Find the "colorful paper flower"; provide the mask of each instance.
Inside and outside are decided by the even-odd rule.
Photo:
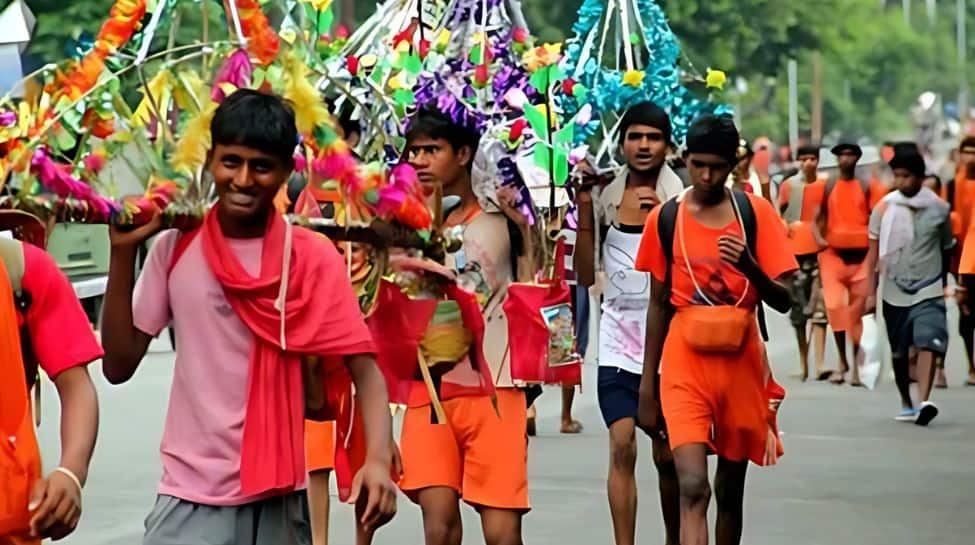
[[[646,73],[640,70],[628,70],[623,76],[622,80],[623,84],[633,87],[638,87],[642,86]]]
[[[248,52],[239,48],[227,58],[215,77],[211,94],[211,100],[218,103],[222,102],[233,90],[244,88],[250,85],[253,73],[253,68]]]
[[[727,79],[725,72],[708,68],[706,78],[706,88],[723,89]]]
[[[562,50],[562,43],[553,44],[547,43],[541,46],[528,50],[521,59],[527,72],[533,73],[546,66],[556,64],[561,60]]]

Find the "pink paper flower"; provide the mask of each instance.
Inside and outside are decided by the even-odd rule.
[[[215,102],[220,103],[227,97],[226,87],[230,86],[237,89],[246,87],[250,85],[253,72],[253,67],[250,60],[249,54],[244,49],[239,49],[230,55],[226,60],[215,78],[211,95],[211,99]]]

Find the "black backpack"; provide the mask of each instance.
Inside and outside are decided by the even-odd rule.
[[[674,198],[669,200],[662,205],[657,224],[659,239],[667,261],[668,266],[664,284],[666,292],[665,300],[669,301],[671,286],[671,271],[673,263],[673,247],[675,235],[675,229],[679,205],[678,200]],[[757,256],[757,222],[753,207],[747,194],[733,189],[732,196],[737,204],[736,215],[740,212],[740,218],[745,231],[745,236],[748,249],[753,256]],[[766,342],[769,338],[764,310],[764,306],[760,301],[757,307],[757,316],[762,337]]]

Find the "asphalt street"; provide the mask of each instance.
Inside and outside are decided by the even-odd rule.
[[[965,375],[960,339],[954,339],[948,361],[950,388],[934,392],[942,414],[927,430],[891,420],[900,404],[887,369],[877,391],[818,383],[800,383],[789,375],[798,369],[793,336],[785,319],[773,318],[769,355],[777,376],[789,392],[779,417],[787,454],[775,468],[750,468],[746,500],[746,524],[743,543],[751,545],[971,545],[975,539],[975,388],[963,386]],[[102,406],[100,435],[85,495],[84,514],[79,531],[63,542],[67,545],[139,545],[145,516],[151,508],[160,471],[158,448],[171,380],[173,357],[166,343],[157,343],[131,382],[120,387],[109,386],[101,376],[99,365],[92,366]],[[534,509],[524,518],[527,545],[599,544],[613,543],[605,486],[608,438],[596,404],[595,367],[587,364],[584,390],[576,398],[575,415],[586,427],[580,436],[558,434],[559,390],[551,388],[539,401],[539,435],[530,442],[530,491]],[[638,544],[663,543],[655,474],[649,455],[649,441],[641,436],[638,474],[640,501]],[[419,510],[403,497],[396,519],[376,537],[379,545],[423,544]],[[57,458],[57,397],[49,383],[44,394],[44,421],[39,433],[48,465]],[[333,545],[353,544],[352,513],[346,505],[332,508]],[[483,543],[476,512],[464,508],[465,544]],[[831,350],[827,362],[836,362]]]

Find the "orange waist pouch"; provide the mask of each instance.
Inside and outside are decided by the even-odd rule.
[[[827,240],[833,249],[866,249],[869,245],[868,233],[866,228],[851,228],[839,227],[830,229],[827,235]]]
[[[721,306],[690,305],[678,308],[674,319],[683,321],[682,328],[685,342],[695,351],[705,353],[734,353],[740,351],[755,322],[755,316],[752,310],[727,305]]]

